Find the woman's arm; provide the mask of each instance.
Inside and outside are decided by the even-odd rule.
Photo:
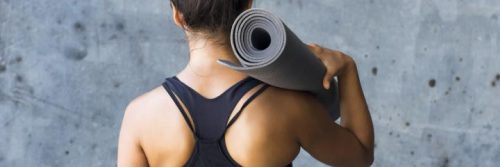
[[[370,164],[373,160],[374,144],[374,133],[372,121],[359,79],[356,65],[353,60],[342,74],[338,76],[339,86],[341,114],[341,126],[348,129],[356,136],[359,141],[364,147],[370,159]]]
[[[329,82],[337,75],[339,82],[340,103],[341,111],[341,125],[336,124],[328,115],[325,109],[319,106],[319,103],[309,101],[305,107],[301,108],[299,122],[299,139],[303,147],[314,157],[321,161],[331,165],[344,166],[369,166],[373,161],[373,145],[374,137],[372,121],[362,90],[357,71],[356,64],[352,58],[340,52],[321,47],[317,45],[311,45],[310,49],[324,64],[327,69],[324,81],[325,88],[328,89]]]
[[[141,147],[139,140],[139,127],[140,125],[138,119],[140,116],[137,115],[138,110],[133,101],[127,108],[122,122],[119,138],[118,150],[117,165],[119,167],[147,167],[148,163],[145,155]]]

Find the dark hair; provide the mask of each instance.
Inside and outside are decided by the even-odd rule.
[[[195,31],[199,31],[211,33],[226,33],[230,32],[231,27],[234,21],[239,14],[244,11],[248,4],[249,0],[171,0],[171,3],[182,13],[185,24],[189,29]]]

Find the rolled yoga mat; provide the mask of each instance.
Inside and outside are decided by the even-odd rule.
[[[239,65],[225,60],[218,60],[219,63],[235,70],[243,72],[270,85],[282,88],[309,92],[316,96],[321,103],[326,107],[331,117],[335,120],[340,116],[338,89],[336,81],[333,80],[329,91],[323,88],[323,80],[326,70],[325,66],[290,29],[278,18],[271,13],[261,9],[249,9],[238,16],[233,24],[230,36],[230,41],[233,51],[240,63]]]

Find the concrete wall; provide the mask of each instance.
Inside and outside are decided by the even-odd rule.
[[[374,120],[376,135],[376,159],[373,166],[497,166],[500,162],[500,121],[500,1],[494,0],[461,1],[457,0],[276,0],[256,0],[256,6],[276,12],[305,42],[314,42],[344,51],[357,60],[362,83]],[[118,131],[125,105],[134,97],[160,84],[163,78],[177,73],[187,63],[187,50],[182,33],[172,22],[168,0],[152,0],[146,1],[128,0],[0,0],[0,166],[83,166],[115,166]],[[323,166],[303,152],[295,162],[296,166]]]

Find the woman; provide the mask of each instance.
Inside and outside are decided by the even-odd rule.
[[[252,0],[170,0],[175,24],[184,30],[190,50],[189,64],[177,75],[169,78],[160,86],[134,99],[127,107],[123,120],[119,139],[118,154],[118,167],[163,166],[290,166],[302,147],[316,159],[329,165],[342,166],[369,166],[373,160],[373,129],[371,119],[360,84],[355,63],[352,58],[342,53],[315,45],[309,45],[310,49],[323,62],[327,69],[324,84],[327,90],[330,81],[334,76],[338,76],[341,101],[341,124],[337,124],[330,118],[323,106],[308,93],[283,89],[268,85],[246,75],[218,64],[216,60],[220,59],[229,60],[238,63],[229,45],[228,40],[231,25],[238,14],[252,6]]]

